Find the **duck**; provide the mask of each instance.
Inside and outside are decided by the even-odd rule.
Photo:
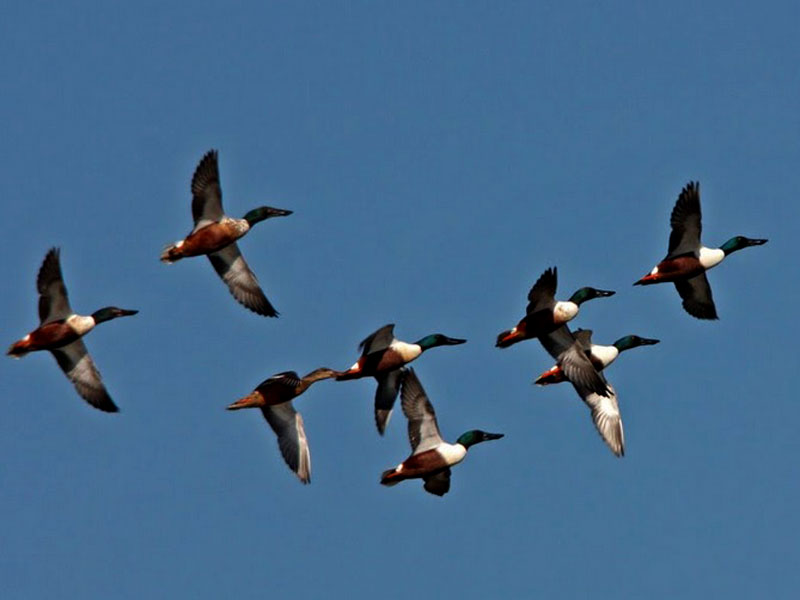
[[[397,466],[382,473],[380,483],[387,486],[392,486],[409,479],[423,479],[426,492],[442,497],[450,490],[451,467],[463,461],[470,447],[480,443],[502,438],[505,434],[497,433],[490,433],[477,429],[464,432],[453,445],[443,440],[438,425],[434,409],[413,368],[406,368],[404,372],[402,383],[401,402],[402,409],[408,420],[408,433],[412,454]]]
[[[545,270],[529,291],[528,297],[529,303],[526,310],[526,316],[521,319],[516,326],[509,330],[503,331],[497,336],[496,347],[505,348],[527,339],[533,339],[553,331],[563,324],[575,318],[582,303],[592,299],[615,295],[614,291],[602,290],[591,287],[583,287],[579,289],[566,301],[557,301],[555,297],[557,282],[557,267],[552,267]]]
[[[425,351],[435,347],[449,345],[459,345],[465,343],[466,339],[452,338],[440,333],[430,334],[413,343],[407,343],[394,337],[394,324],[387,324],[380,328],[362,341],[357,348],[363,352],[358,360],[348,369],[339,373],[335,379],[339,381],[351,380],[366,377],[374,377],[378,383],[374,405],[376,426],[380,435],[384,435],[398,394],[402,376],[402,367],[416,359]]]
[[[621,352],[642,346],[660,344],[658,339],[645,338],[635,335],[627,335],[618,339],[610,346],[591,343],[592,330],[579,329],[574,332],[574,337],[580,344],[582,348],[588,348],[587,357],[596,371],[601,371],[615,361]],[[565,374],[561,364],[557,364],[537,377],[534,383],[541,386],[560,383],[569,379]]]
[[[291,215],[294,211],[266,206],[258,207],[246,213],[242,219],[236,219],[225,215],[223,211],[218,162],[218,152],[212,149],[204,155],[196,168],[191,182],[193,229],[188,236],[166,247],[160,257],[161,261],[170,264],[187,257],[204,255],[208,257],[214,269],[237,301],[249,310],[266,317],[278,317],[278,313],[263,292],[256,277],[241,254],[236,241],[248,233],[254,225],[266,219]]]
[[[263,381],[248,395],[227,406],[227,410],[231,411],[249,408],[260,408],[264,417],[276,435],[280,451],[285,462],[304,485],[311,482],[311,460],[308,442],[304,429],[303,417],[294,408],[292,400],[302,394],[315,382],[333,377],[339,372],[323,367],[314,370],[301,378],[295,371],[287,371],[276,374]]]
[[[732,253],[742,249],[767,243],[768,239],[756,239],[739,236],[732,237],[718,248],[710,248],[703,246],[700,239],[702,230],[699,182],[689,182],[682,190],[672,211],[670,220],[671,228],[667,255],[646,275],[634,283],[634,285],[649,285],[668,282],[674,283],[677,291],[682,300],[682,306],[688,314],[698,319],[715,320],[718,316],[706,272],[720,263]]]
[[[615,360],[620,350],[615,346],[607,347],[593,345],[591,341],[592,331],[584,329],[573,333],[564,325],[554,333],[547,336],[548,343],[547,348],[551,355],[558,360],[562,375],[571,382],[574,388],[585,404],[590,408],[592,419],[596,429],[605,443],[616,457],[620,458],[624,456],[625,448],[624,429],[616,390],[605,378],[601,371]],[[565,357],[582,353],[586,360],[606,387],[600,394],[579,377],[574,377]],[[640,345],[651,345],[659,342],[657,339],[630,346],[626,349]],[[547,376],[553,372],[552,368],[542,376]],[[625,336],[631,338],[638,336]]]
[[[54,247],[48,251],[38,273],[37,280],[37,290],[39,294],[39,308],[40,326],[12,344],[6,353],[11,357],[20,358],[31,352],[48,351],[54,356],[58,365],[72,383],[80,396],[90,405],[99,410],[110,413],[119,412],[117,405],[113,402],[85,345],[82,338],[99,324],[118,318],[137,314],[139,310],[131,310],[110,306],[99,309],[90,315],[79,315],[71,308],[60,265],[60,249]]]

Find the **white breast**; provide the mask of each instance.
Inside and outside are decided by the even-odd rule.
[[[603,365],[605,367],[612,363],[619,355],[619,350],[613,345],[609,346],[597,345],[591,345],[591,354],[599,360]]]
[[[444,459],[449,466],[455,465],[463,460],[466,456],[467,450],[462,444],[451,444],[444,442],[437,447],[436,450]]]
[[[699,252],[699,260],[702,266],[706,269],[710,269],[720,263],[725,257],[724,251],[720,249],[713,249],[702,246]]]
[[[416,344],[411,344],[398,340],[394,340],[389,347],[400,356],[404,362],[410,362],[419,356],[422,352],[422,348]]]
[[[96,324],[94,318],[91,316],[84,316],[73,314],[66,319],[66,324],[79,335],[84,335],[94,328]]]
[[[579,309],[578,305],[570,301],[557,301],[554,310],[554,321],[559,324],[568,322],[578,314]]]

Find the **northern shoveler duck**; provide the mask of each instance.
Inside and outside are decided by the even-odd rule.
[[[615,346],[596,346],[591,343],[592,330],[579,330],[573,335],[565,325],[552,334],[548,335],[548,350],[562,368],[562,372],[571,383],[585,404],[590,408],[593,422],[598,432],[615,456],[620,457],[624,456],[624,432],[617,394],[612,385],[608,383],[600,371],[616,359],[620,350]],[[588,363],[605,385],[607,390],[603,393],[598,393],[582,382],[581,378],[570,378],[571,370],[566,366],[563,356],[583,352]],[[656,344],[659,340],[646,340],[632,335],[617,341],[627,340],[625,349],[643,345]],[[552,374],[552,369],[542,376]],[[628,338],[635,338],[640,341],[636,342]]]
[[[139,311],[122,309],[111,306],[100,309],[88,316],[77,315],[70,306],[60,267],[60,250],[52,247],[48,252],[38,273],[37,284],[39,295],[39,308],[40,326],[10,347],[7,354],[18,359],[30,352],[46,350],[51,352],[62,370],[74,385],[79,395],[95,408],[107,412],[118,412],[118,407],[114,404],[102,382],[101,377],[81,338],[100,323],[120,317],[135,315]]]
[[[363,351],[359,359],[349,369],[338,374],[336,379],[340,381],[374,376],[378,383],[375,398],[375,420],[379,433],[383,436],[397,397],[402,373],[401,368],[421,355],[424,351],[438,346],[463,344],[467,340],[448,337],[442,334],[431,334],[413,343],[409,343],[396,339],[393,334],[394,324],[387,324],[363,340],[358,347]]]
[[[716,249],[704,247],[700,239],[702,231],[699,183],[690,181],[682,190],[671,214],[671,231],[667,256],[634,285],[648,285],[665,282],[673,282],[682,300],[683,308],[691,315],[699,319],[714,319],[718,318],[710,287],[705,272],[722,262],[729,254],[747,247],[766,244],[767,239],[753,239],[742,236],[733,237]]]
[[[160,257],[163,262],[172,263],[186,257],[206,255],[217,273],[228,286],[231,293],[238,302],[255,313],[269,317],[277,317],[278,313],[271,304],[260,287],[256,277],[243,257],[235,241],[244,236],[256,223],[269,218],[291,215],[293,211],[264,206],[251,210],[241,220],[226,216],[223,211],[219,176],[217,151],[211,150],[202,158],[195,171],[191,185],[194,228],[188,236],[165,249]]]
[[[553,331],[561,325],[573,319],[579,313],[579,307],[582,303],[595,298],[613,296],[615,292],[586,287],[580,288],[566,301],[556,301],[555,296],[557,284],[557,269],[553,267],[546,270],[531,288],[528,295],[529,303],[526,310],[526,314],[514,328],[502,332],[497,336],[496,347],[505,348],[524,340],[535,338]]]
[[[575,339],[581,343],[582,348],[588,347],[589,349],[586,355],[595,369],[599,372],[615,361],[620,353],[641,346],[658,344],[660,340],[640,337],[636,335],[628,335],[616,340],[611,346],[591,344],[591,330],[578,329],[574,334]],[[557,384],[569,380],[565,374],[561,364],[557,364],[539,376],[534,382],[539,385]]]
[[[227,410],[237,410],[247,408],[260,408],[266,420],[277,436],[279,447],[285,462],[304,484],[310,483],[311,467],[310,451],[304,428],[302,416],[293,408],[292,400],[303,393],[315,382],[336,376],[337,372],[327,368],[319,368],[302,377],[293,371],[282,372],[272,376],[264,381],[251,393],[228,406]]]
[[[471,430],[461,435],[454,444],[447,443],[441,437],[434,409],[412,368],[408,368],[403,377],[401,406],[408,420],[408,434],[412,450],[412,454],[395,468],[384,471],[381,478],[381,484],[391,486],[408,479],[424,479],[424,490],[441,497],[449,491],[450,485],[451,467],[463,461],[470,447],[478,443],[503,438],[504,434],[489,433],[479,430]]]

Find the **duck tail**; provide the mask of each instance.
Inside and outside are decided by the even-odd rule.
[[[380,484],[388,486],[392,486],[400,483],[403,479],[400,474],[396,469],[390,469],[383,472],[382,474]]]
[[[562,370],[558,365],[541,374],[534,382],[536,384],[542,386],[563,382],[565,378]]]
[[[512,329],[501,332],[497,337],[496,347],[503,348],[508,347],[521,340],[522,334],[518,331]]]
[[[181,251],[182,241],[172,244],[165,247],[159,259],[163,262],[170,264],[179,260],[184,257]]]
[[[30,341],[26,339],[23,339],[16,342],[10,346],[6,354],[15,358],[20,358],[24,356],[30,352]]]
[[[226,407],[227,410],[235,410],[263,406],[263,396],[256,390]]]

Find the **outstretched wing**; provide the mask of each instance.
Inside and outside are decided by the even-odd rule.
[[[443,442],[437,423],[434,409],[419,381],[414,370],[410,368],[406,370],[402,384],[401,401],[402,409],[408,420],[408,433],[413,455],[419,454],[436,447]]]
[[[60,250],[54,247],[49,250],[40,268],[37,278],[37,289],[39,293],[39,315],[41,324],[64,319],[73,313],[69,303],[67,291],[63,281],[60,265]]]
[[[687,313],[699,319],[708,319],[713,320],[718,318],[710,286],[705,273],[704,272],[694,277],[686,280],[679,280],[674,282],[677,290],[682,299],[682,304]]]
[[[547,269],[539,278],[529,291],[528,297],[529,303],[525,312],[530,315],[540,310],[551,308],[555,305],[555,297],[557,285],[557,268],[553,267]]]
[[[192,204],[192,213],[195,226],[193,232],[213,222],[219,222],[224,215],[222,207],[222,200],[218,168],[218,158],[216,150],[210,150],[203,157],[196,168],[191,182]]]
[[[380,434],[383,435],[388,424],[398,393],[403,375],[403,369],[396,369],[396,370],[378,374],[375,377],[378,383],[375,398],[375,417],[376,425]]]
[[[699,183],[689,182],[683,189],[673,209],[670,220],[671,230],[667,258],[683,254],[697,252],[700,246],[700,239],[702,230]]]
[[[51,351],[60,367],[73,384],[80,396],[95,408],[107,412],[118,412],[118,408],[112,400],[102,382],[101,377],[82,340],[79,339],[67,345]]]
[[[304,484],[310,483],[311,466],[310,453],[301,415],[295,410],[291,402],[286,402],[282,404],[261,408],[263,415],[277,436],[279,448],[286,463]]]
[[[575,387],[582,399],[590,408],[593,421],[597,431],[614,454],[619,457],[624,456],[624,431],[616,393],[612,386],[608,383],[609,396],[602,396],[576,386]]]
[[[571,333],[566,325],[562,325],[554,331],[548,334],[539,336],[541,343],[551,356],[557,360],[568,380],[582,389],[602,395],[609,393],[607,389],[605,379],[595,368],[588,357],[584,345],[587,337],[587,333],[581,333],[580,341]],[[588,332],[588,338],[592,335],[590,330],[580,330],[584,332]]]
[[[564,323],[552,332],[538,336],[540,342],[545,349],[554,359],[558,360],[562,354],[575,344],[575,338],[573,334]]]
[[[220,250],[208,255],[209,260],[217,273],[228,286],[231,293],[238,302],[250,310],[258,314],[269,317],[277,317],[279,313],[273,307],[261,289],[257,279],[244,259],[236,243],[232,243]]]
[[[445,495],[450,490],[450,483],[451,471],[449,467],[448,467],[432,475],[424,477],[424,489],[430,493],[439,496]]]
[[[372,353],[381,351],[389,347],[394,338],[393,329],[395,324],[387,324],[382,327],[367,337],[359,344],[358,349],[362,351],[362,357]]]

